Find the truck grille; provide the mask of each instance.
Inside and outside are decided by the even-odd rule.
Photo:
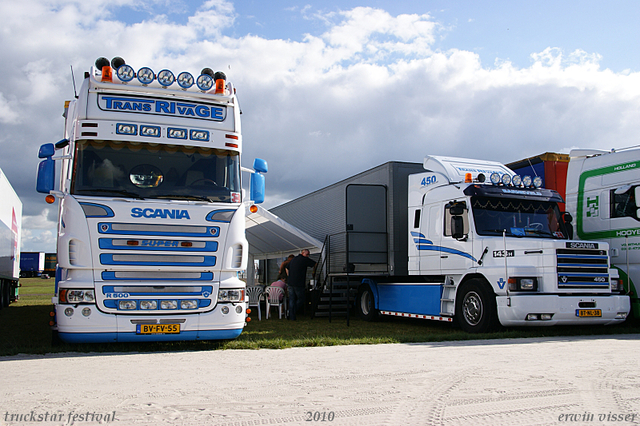
[[[174,314],[178,312],[204,312],[212,309],[215,305],[217,291],[214,286],[214,273],[210,269],[216,266],[220,228],[216,226],[197,226],[142,224],[100,222],[98,226],[98,243],[102,283],[98,298],[104,309],[110,312],[126,314]]]
[[[609,288],[608,259],[607,251],[598,249],[557,249],[557,263],[558,289],[604,289]]]

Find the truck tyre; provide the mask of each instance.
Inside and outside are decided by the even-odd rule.
[[[497,313],[495,295],[480,280],[472,279],[461,286],[456,297],[456,311],[455,316],[458,324],[463,331],[471,333],[483,333],[493,330],[497,323]]]
[[[356,304],[357,309],[360,317],[367,321],[372,321],[376,319],[378,315],[376,308],[375,310],[374,296],[370,286],[365,284],[360,286],[358,293]]]
[[[3,303],[4,307],[8,307],[9,306],[11,302],[11,297],[13,293],[14,295],[14,282],[5,280],[4,282],[3,297]]]

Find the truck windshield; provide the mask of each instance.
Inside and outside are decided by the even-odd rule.
[[[507,236],[522,237],[548,238],[567,239],[567,234],[560,220],[560,214],[556,203],[540,201],[503,198],[472,197],[472,207],[476,230],[479,235],[502,235],[505,230]]]
[[[72,180],[71,192],[78,195],[111,196],[146,199],[145,198],[197,200],[215,202],[240,202],[241,185],[240,178],[239,153],[232,151],[188,146],[97,140],[82,140],[76,142],[74,170]]]

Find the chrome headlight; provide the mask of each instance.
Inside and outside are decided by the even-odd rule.
[[[59,297],[60,303],[95,303],[95,290],[73,289],[60,289]]]
[[[537,291],[538,287],[537,277],[510,277],[508,281],[509,289],[511,291],[526,291],[533,292]]]
[[[229,302],[233,303],[240,302],[244,301],[244,289],[220,289],[218,295],[218,302]]]

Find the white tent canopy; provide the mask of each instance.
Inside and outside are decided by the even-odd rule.
[[[258,209],[256,213],[251,213],[248,206],[246,212],[246,237],[249,243],[249,255],[256,259],[263,259],[285,257],[289,254],[297,254],[303,249],[307,249],[312,253],[317,253],[321,251],[322,247],[322,242],[310,236],[299,229],[276,216],[260,206],[256,205]]]

